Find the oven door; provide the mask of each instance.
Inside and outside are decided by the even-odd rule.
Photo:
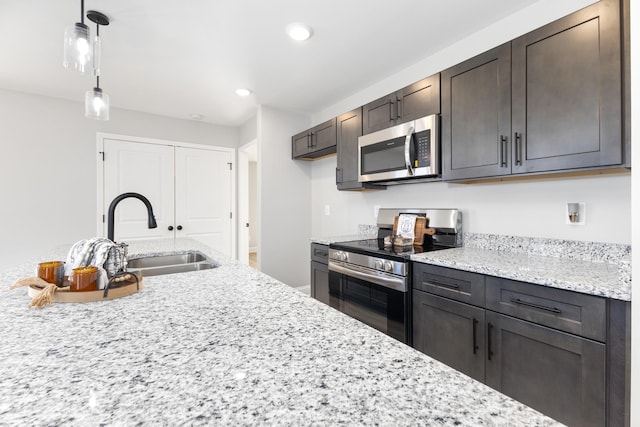
[[[410,292],[387,287],[340,272],[333,271],[330,266],[329,277],[329,305],[338,310],[406,344],[410,344]]]

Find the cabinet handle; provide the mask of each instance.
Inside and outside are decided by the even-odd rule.
[[[170,225],[169,227],[168,225],[168,230],[171,231],[173,231],[174,227]]]
[[[501,135],[499,145],[500,143],[500,167],[507,167],[507,160],[506,156],[507,152],[507,137],[503,135]]]
[[[454,290],[459,290],[460,288],[458,284],[449,284],[431,280],[427,282],[427,284],[436,285],[434,286],[442,287]]]
[[[396,104],[396,119],[400,119],[402,116],[402,101],[401,99],[397,99]]]
[[[338,184],[342,181],[340,180],[339,179],[339,174],[340,168],[337,168],[336,166],[335,179],[336,184]]]
[[[391,101],[389,103],[389,112],[390,122],[394,122],[395,121],[394,112],[393,113],[394,107],[394,103],[395,102]]]
[[[492,346],[492,339],[491,341],[492,331],[494,327],[489,321],[487,328],[487,350],[488,360],[490,361],[493,355]]]
[[[561,310],[555,307],[550,307],[538,304],[525,301],[518,298],[511,298],[511,302],[516,303],[514,304],[522,305],[542,310],[551,312],[557,314],[561,314],[562,312]]]
[[[476,354],[479,348],[477,344],[477,326],[479,322],[477,319],[473,318],[473,354]]]
[[[181,230],[184,228],[180,225],[178,225],[177,228],[177,230]]]
[[[522,165],[522,133],[515,132],[515,149],[516,155],[515,164],[518,165]]]

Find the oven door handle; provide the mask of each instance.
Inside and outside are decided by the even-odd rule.
[[[404,149],[405,163],[406,168],[410,176],[414,176],[414,172],[411,160],[410,150],[412,137],[414,130],[414,126],[410,126],[406,136]]]
[[[331,271],[342,274],[369,282],[394,290],[402,292],[407,292],[407,284],[406,279],[382,273],[373,274],[370,272],[376,270],[366,269],[368,268],[351,265],[347,268],[344,264],[329,260],[328,268]]]

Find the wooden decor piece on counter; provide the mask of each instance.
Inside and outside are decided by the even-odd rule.
[[[424,235],[427,234],[431,235],[435,234],[435,229],[431,228],[428,228],[429,222],[429,218],[423,217],[417,217],[414,230],[414,239],[413,246],[422,246],[424,242]],[[394,219],[393,230],[393,234],[396,235],[398,226],[399,217],[397,215]]]
[[[124,285],[109,288],[106,297],[104,289],[94,291],[76,292],[71,292],[68,287],[57,288],[52,297],[52,302],[67,303],[75,303],[88,302],[105,301],[123,297],[136,293],[143,288],[143,278],[139,276],[137,282],[135,277],[131,277],[124,280]],[[28,295],[33,298],[37,297],[45,289],[37,284],[28,284]],[[130,277],[135,275],[131,272]]]

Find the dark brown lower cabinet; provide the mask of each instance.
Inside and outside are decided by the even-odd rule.
[[[329,279],[328,260],[329,250],[328,245],[312,243],[311,248],[310,292],[310,296],[328,305],[329,303]]]
[[[329,274],[328,265],[314,261],[311,261],[311,296],[316,299],[328,305],[329,303]]]
[[[486,384],[499,391],[569,426],[605,426],[606,388],[606,351],[605,344],[486,310]]]
[[[413,344],[416,349],[479,381],[484,382],[485,378],[485,347],[484,343],[485,329],[485,310],[474,306],[418,291],[413,291]]]
[[[413,295],[413,344],[416,349],[481,382],[569,426],[606,426],[606,348],[605,344],[457,301],[414,290]]]

